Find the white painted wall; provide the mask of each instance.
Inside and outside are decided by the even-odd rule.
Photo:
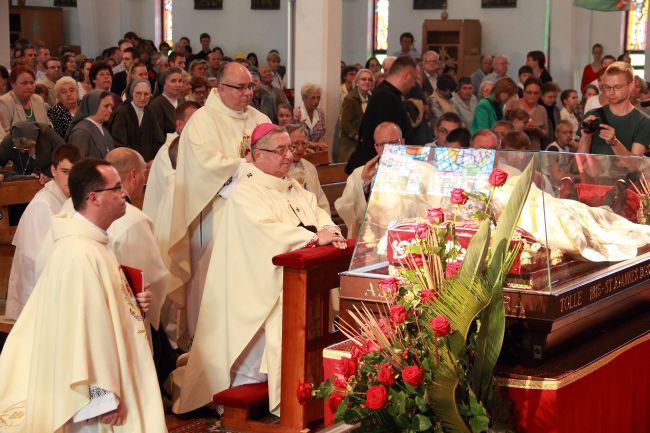
[[[266,55],[270,49],[277,49],[284,62],[287,51],[287,0],[281,0],[281,10],[250,10],[250,0],[224,0],[223,5],[223,10],[194,10],[192,0],[174,1],[173,15],[174,21],[173,36],[175,41],[184,36],[190,38],[193,50],[200,50],[199,36],[203,32],[210,33],[213,46],[219,46],[225,51],[226,55],[233,56],[236,51],[243,51],[245,56],[248,52],[255,52],[261,62],[265,62]]]
[[[341,58],[347,64],[364,63],[371,54],[373,25],[372,22],[372,0],[342,0],[342,39],[344,42],[342,46]]]

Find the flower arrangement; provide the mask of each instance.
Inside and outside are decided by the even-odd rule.
[[[382,280],[378,286],[386,301],[384,311],[377,315],[364,307],[350,313],[354,323],[341,323],[340,328],[355,344],[349,358],[345,357],[338,362],[336,374],[314,390],[310,384],[299,383],[297,392],[299,401],[304,402],[313,397],[323,397],[338,419],[351,424],[361,422],[362,432],[482,432],[494,427],[492,382],[493,372],[503,341],[505,322],[502,294],[503,281],[517,252],[508,246],[530,187],[534,167],[530,164],[520,177],[504,210],[495,226],[487,213],[467,249],[462,262],[457,261],[457,247],[448,248],[450,241],[454,245],[454,230],[457,208],[473,198],[489,201],[495,189],[506,183],[507,173],[495,169],[489,179],[493,189],[489,196],[479,197],[455,188],[450,195],[455,208],[453,221],[446,221],[442,209],[429,209],[426,219],[418,220],[415,226],[415,239],[395,276]]]

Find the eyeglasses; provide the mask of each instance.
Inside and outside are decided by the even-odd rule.
[[[279,156],[284,156],[287,152],[288,151],[293,154],[296,150],[296,146],[291,145],[286,148],[284,148],[284,147],[273,150],[268,149],[264,149],[258,148],[257,150],[263,151],[265,152],[274,153]]]
[[[120,183],[114,187],[95,190],[91,191],[97,193],[98,193],[106,191],[119,192],[121,192],[123,188],[122,184]]]
[[[249,90],[253,92],[256,90],[257,86],[253,83],[251,83],[247,85],[233,85],[226,83],[220,83],[225,86],[236,90],[240,92],[244,92],[247,90]]]
[[[604,92],[615,91],[619,91],[628,86],[626,85],[616,85],[614,86],[602,85],[602,89]]]

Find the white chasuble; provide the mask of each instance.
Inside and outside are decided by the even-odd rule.
[[[154,328],[158,330],[161,308],[167,296],[168,282],[169,273],[158,249],[151,220],[139,209],[127,202],[125,215],[113,222],[108,230],[109,244],[116,256],[120,265],[124,265],[142,270],[145,282],[150,284],[149,290],[152,294],[152,300],[149,310],[146,315],[147,320]]]
[[[49,181],[32,199],[22,215],[15,233],[12,243],[16,248],[9,277],[6,310],[5,314],[7,318],[16,320],[24,307],[37,281],[35,266],[36,261],[45,237],[51,225],[51,217],[60,211],[62,205],[66,199],[65,195],[55,181]]]
[[[281,179],[264,173],[251,164],[244,164],[240,170],[239,179],[225,205],[222,216],[217,224],[214,248],[208,271],[206,289],[203,296],[197,329],[187,365],[180,374],[180,398],[174,403],[173,410],[180,414],[200,407],[210,402],[214,394],[230,387],[232,378],[237,373],[230,371],[242,353],[261,329],[264,333],[265,343],[260,372],[268,374],[270,410],[278,409],[280,400],[281,334],[282,322],[282,268],[273,265],[272,258],[277,255],[304,247],[313,239],[314,233],[301,226],[314,226],[318,229],[333,225],[330,217],[318,207],[316,197],[304,189],[293,179]]]
[[[318,206],[322,209],[330,216],[331,212],[329,202],[322,188],[318,176],[317,168],[310,162],[304,159],[302,159],[296,163],[292,163],[288,175],[294,179],[306,189],[316,195]]]
[[[366,210],[367,204],[366,198],[364,192],[364,183],[361,176],[364,166],[357,168],[348,176],[344,190],[341,196],[335,201],[334,205],[339,215],[346,225],[348,229],[347,236],[348,239],[357,239],[358,233]]]
[[[183,130],[179,144],[169,242],[171,262],[171,292],[186,287],[188,326],[191,335],[193,334],[212,248],[213,233],[224,201],[217,195],[220,190],[233,176],[242,162],[250,143],[251,132],[258,124],[271,122],[267,116],[249,106],[243,111],[235,111],[223,104],[216,90],[211,90],[204,106],[194,113]]]
[[[169,155],[169,147],[171,142],[179,135],[175,133],[168,133],[165,142],[158,151],[152,163],[147,179],[145,193],[143,203],[142,210],[152,221],[156,221],[159,204],[167,189],[168,177],[173,174],[175,170],[173,169]]]
[[[52,218],[51,232],[55,242],[54,249],[23,312],[8,337],[0,358],[0,424],[3,432],[47,433],[70,431],[66,425],[76,413],[89,403],[89,385],[115,393],[127,411],[125,421],[119,426],[98,425],[100,433],[158,433],[167,431],[156,373],[141,314],[129,290],[114,254],[109,248],[106,234],[88,221],[63,213]]]

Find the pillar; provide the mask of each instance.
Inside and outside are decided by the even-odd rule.
[[[336,124],[340,109],[340,75],[342,20],[342,0],[301,0],[295,2],[294,40],[295,52],[294,63],[294,77],[295,99],[296,105],[301,103],[300,88],[305,82],[312,82],[321,86],[322,90],[321,108],[324,110],[326,118],[326,141],[332,146]]]

